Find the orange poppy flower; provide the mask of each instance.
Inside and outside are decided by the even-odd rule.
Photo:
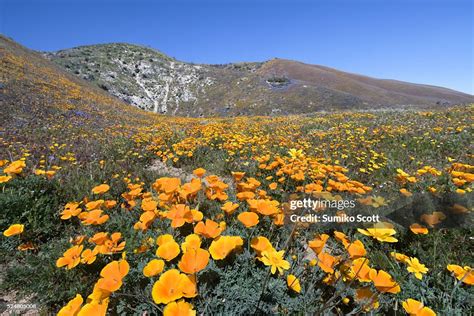
[[[184,274],[182,274],[176,269],[172,269],[163,273],[160,277],[154,284],[152,290],[152,298],[156,304],[167,304],[171,302],[179,299],[183,297],[193,297],[197,295],[196,290],[196,286],[195,281]]]
[[[165,264],[163,260],[157,259],[152,259],[143,269],[143,274],[147,277],[152,277],[157,275],[163,271],[164,267]]]
[[[175,178],[164,177],[157,179],[153,185],[153,188],[157,191],[163,192],[167,194],[173,193],[177,191],[177,190],[181,184],[181,180],[179,178]]]
[[[92,189],[92,193],[97,194],[102,194],[108,192],[110,188],[110,186],[106,184],[102,184],[97,186]]]
[[[338,258],[333,256],[326,252],[320,252],[318,255],[318,265],[324,272],[329,273],[334,273],[334,266],[339,262]]]
[[[4,231],[3,234],[4,236],[9,237],[20,234],[24,231],[24,225],[20,224],[14,224],[10,226],[9,227],[9,228]]]
[[[26,166],[26,165],[25,161],[21,160],[11,162],[5,169],[4,167],[4,173],[8,175],[20,174]]]
[[[428,229],[425,227],[417,223],[413,223],[415,224],[410,225],[410,230],[415,234],[428,234]]]
[[[105,201],[101,199],[99,200],[91,201],[85,204],[86,209],[89,211],[100,208],[104,202]]]
[[[240,181],[245,175],[245,172],[231,172],[231,173],[233,177],[236,182]]]
[[[71,218],[71,217],[79,215],[80,212],[81,214],[82,209],[79,208],[79,203],[75,202],[70,202],[65,205],[64,209],[61,213],[61,219],[65,220]]]
[[[158,203],[151,198],[146,198],[148,199],[143,199],[141,205],[142,210],[146,212],[149,211],[154,211],[157,209]]]
[[[351,268],[353,277],[357,278],[360,282],[371,282],[370,275],[369,277],[369,273],[372,269],[369,266],[369,260],[365,258],[361,257],[356,259],[352,261]]]
[[[3,183],[5,183],[9,181],[14,177],[11,176],[0,176],[0,184]]]
[[[94,248],[93,250],[89,249],[86,249],[82,252],[81,257],[81,263],[86,264],[91,264],[96,260],[96,256],[98,253],[97,249]]]
[[[193,178],[190,183],[185,183],[181,188],[181,190],[179,190],[179,194],[182,199],[190,199],[190,198],[195,196],[202,188],[202,183],[200,179],[194,178]]]
[[[163,311],[163,316],[195,316],[196,312],[191,304],[186,302],[182,299],[177,302],[171,302],[166,305]]]
[[[257,253],[260,256],[263,251],[267,251],[273,249],[273,246],[272,246],[270,241],[265,237],[261,236],[257,236],[259,237],[254,237],[251,241],[251,246]]]
[[[278,210],[279,203],[278,201],[272,200],[259,200],[249,199],[251,200],[247,200],[250,210],[261,214],[262,215],[271,215],[279,213],[279,208]]]
[[[138,229],[145,230],[149,228],[149,227],[153,222],[156,217],[156,216],[155,212],[151,211],[147,211],[143,213],[140,216],[139,222],[135,223],[134,228],[138,230]]]
[[[438,224],[446,218],[445,214],[442,212],[434,212],[431,214],[423,214],[420,218],[421,221],[425,222],[428,226],[433,227]]]
[[[249,200],[254,198],[255,197],[255,193],[250,191],[244,191],[236,194],[236,197],[240,200]]]
[[[128,274],[130,266],[126,260],[121,260],[119,261],[113,261],[108,264],[102,269],[100,274],[101,278],[97,281],[97,285],[99,289],[104,290],[110,292],[114,292],[118,290],[122,285],[122,279]]]
[[[213,240],[209,248],[209,252],[214,260],[221,260],[226,258],[232,251],[237,249],[243,245],[243,239],[239,236],[221,236]]]
[[[329,237],[330,236],[326,234],[322,234],[320,235],[316,235],[314,239],[308,242],[308,246],[317,254],[321,253]]]
[[[455,203],[451,208],[450,206],[450,211],[455,214],[462,214],[470,212],[468,211],[470,210],[466,207],[462,205]]]
[[[198,168],[194,170],[193,173],[196,176],[200,178],[202,178],[205,173],[206,173],[206,169],[202,168]]]
[[[79,214],[79,218],[80,218],[83,225],[100,225],[104,223],[109,219],[109,215],[102,215],[103,211],[99,209],[96,209],[89,212],[83,212]]]
[[[94,285],[92,293],[87,297],[87,300],[90,301],[95,301],[99,302],[103,300],[108,298],[112,293],[112,292],[102,289],[98,286],[98,282],[97,281]]]
[[[78,316],[87,316],[91,315],[98,316],[104,316],[106,315],[109,302],[109,298],[106,298],[102,300],[93,300],[83,306],[77,315]]]
[[[369,271],[369,276],[374,285],[380,292],[384,293],[386,292],[395,294],[399,292],[401,290],[399,285],[393,279],[391,275],[386,272],[382,270],[376,271],[378,270],[373,269]]]
[[[230,215],[234,213],[235,211],[239,206],[239,204],[235,203],[235,204],[229,201],[230,202],[226,202],[221,208],[227,215]]]
[[[193,234],[191,234],[187,236],[186,235],[185,242],[182,243],[181,247],[183,254],[187,252],[189,250],[193,249],[195,250],[200,248],[201,244],[201,240],[199,236],[200,235]]]
[[[83,298],[80,294],[76,294],[76,296],[68,302],[66,306],[65,306],[58,312],[57,316],[64,316],[77,315],[80,309],[83,302]]]
[[[192,223],[193,221],[193,215],[190,209],[187,205],[183,204],[177,204],[172,206],[171,210],[167,213],[166,217],[172,220],[171,225],[171,227],[176,228],[183,226],[186,223]]]
[[[160,236],[157,240],[157,243],[159,246],[156,252],[156,255],[166,260],[166,261],[170,261],[177,257],[180,253],[180,249],[179,244],[175,242],[172,236],[168,234]]]
[[[281,213],[280,213],[273,215],[273,223],[277,226],[283,226],[284,224],[285,214]]]
[[[79,264],[81,259],[80,255],[83,249],[83,245],[79,245],[78,247],[77,245],[70,248],[64,252],[63,257],[59,258],[56,262],[56,267],[61,267],[66,266],[68,270],[73,268]]]
[[[101,254],[110,254],[122,251],[127,243],[123,240],[120,244],[119,241],[121,238],[121,233],[117,232],[111,235],[110,239],[106,239],[98,248],[98,249]]]
[[[403,188],[399,190],[401,194],[405,196],[405,197],[409,197],[413,195],[413,194],[406,189],[404,188]]]
[[[211,177],[207,177],[206,180],[209,182],[208,187],[206,190],[206,195],[208,199],[215,200],[223,201],[227,200],[228,196],[224,191],[228,188],[228,185],[223,182],[219,180],[213,180],[215,179],[210,180]]]
[[[239,214],[237,218],[242,224],[248,228],[257,225],[259,222],[259,218],[257,214],[253,212],[243,212]]]
[[[458,280],[462,280],[463,283],[470,285],[474,285],[474,271],[471,267],[467,266],[462,267],[458,265],[450,264],[451,265],[447,265],[447,269],[454,274],[454,275]]]
[[[408,260],[410,259],[410,257],[404,254],[395,252],[391,252],[390,254],[393,258],[399,262],[404,263]]]
[[[338,231],[334,231],[334,237],[338,240],[345,246],[350,243],[350,241],[348,237],[342,232]]]
[[[218,223],[209,219],[207,219],[205,223],[201,221],[202,222],[197,223],[195,227],[194,228],[194,233],[200,235],[201,235],[207,238],[215,238],[219,236],[221,234],[225,227],[223,223],[222,222],[218,224]]]
[[[365,248],[363,243],[359,240],[355,240],[355,241],[346,245],[345,247],[349,254],[352,259],[363,257],[367,254],[367,252]]]
[[[93,237],[89,238],[89,242],[93,243],[97,245],[102,245],[108,238],[108,233],[106,232],[98,232],[100,233],[96,233]]]
[[[209,252],[203,249],[199,248],[197,249],[189,249],[185,252],[181,258],[181,260],[178,264],[179,269],[184,273],[193,274],[198,272],[204,269],[207,265],[209,261],[209,256],[210,258]]]
[[[411,316],[435,316],[436,314],[434,311],[427,307],[425,307],[423,303],[416,300],[410,298],[405,301],[402,302],[402,305],[405,311]]]
[[[117,201],[113,200],[107,200],[104,202],[104,206],[108,209],[111,209],[117,205]]]

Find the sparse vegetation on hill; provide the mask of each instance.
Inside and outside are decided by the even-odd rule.
[[[454,104],[474,102],[474,98],[469,95],[443,88],[386,80],[381,80],[342,72],[330,68],[281,59],[274,59],[266,62],[217,65],[200,65],[178,61],[150,48],[126,44],[106,44],[80,47],[44,54],[50,59],[81,78],[92,82],[113,95],[139,108],[164,114],[196,117],[203,116],[276,115],[311,113],[320,111],[391,108],[396,107],[446,107]]]

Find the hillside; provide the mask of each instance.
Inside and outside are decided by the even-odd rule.
[[[43,118],[52,115],[57,117],[74,118],[88,118],[83,123],[88,123],[100,121],[100,125],[105,125],[123,122],[124,113],[132,120],[138,119],[147,120],[151,114],[140,111],[124,103],[91,84],[72,75],[60,67],[46,59],[40,54],[26,48],[6,37],[0,35],[0,82],[2,110],[1,115],[4,122],[20,121],[30,118],[35,118],[38,123]]]
[[[58,136],[69,139],[73,145],[70,150],[76,152],[79,158],[92,159],[88,155],[97,142],[128,134],[133,130],[137,130],[159,119],[158,115],[140,110],[125,103],[93,85],[72,75],[37,53],[26,48],[5,37],[0,36],[0,103],[1,107],[0,116],[1,125],[0,132],[3,140],[8,139],[23,143],[26,150],[32,153],[40,152],[56,142]],[[15,154],[8,149],[10,155]]]
[[[146,110],[170,115],[195,116],[276,115],[293,114],[345,109],[374,109],[405,106],[425,107],[442,106],[473,102],[474,96],[444,88],[403,82],[392,80],[382,80],[340,71],[326,67],[306,64],[290,60],[276,59],[260,63],[243,63],[220,65],[199,65],[179,61],[153,49],[129,44],[102,44],[100,45],[84,46],[45,54],[45,56],[79,77],[92,82],[98,86],[128,103]]]

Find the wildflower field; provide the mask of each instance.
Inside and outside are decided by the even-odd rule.
[[[473,105],[446,109],[327,113],[282,117],[193,118],[165,117],[139,111],[77,82],[61,72],[51,70],[19,48],[2,48],[2,75],[3,87],[0,165],[0,208],[2,292],[29,297],[43,314],[76,315],[124,314],[149,315],[195,315],[310,314],[469,315],[473,310],[473,198],[474,165],[472,149]],[[380,215],[380,222],[353,224],[292,222],[291,202],[307,198],[355,201],[355,208],[318,208],[314,213],[344,217],[352,212]]]

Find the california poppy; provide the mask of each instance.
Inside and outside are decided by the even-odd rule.
[[[163,310],[163,316],[195,316],[196,312],[191,304],[186,302],[183,299],[176,302],[171,302],[167,304]]]
[[[257,225],[259,222],[259,218],[257,214],[253,212],[243,212],[239,214],[237,218],[244,226],[248,228]]]
[[[165,234],[167,235],[163,235],[158,238],[157,243],[159,246],[156,252],[156,255],[166,260],[166,261],[170,261],[178,256],[180,252],[180,248],[178,243],[176,243],[171,235]]]
[[[382,270],[377,271],[373,269],[369,271],[369,275],[370,279],[374,284],[374,285],[380,292],[384,293],[386,292],[395,294],[399,292],[401,290],[399,285],[393,279],[391,275],[386,272]]]
[[[83,302],[83,298],[80,294],[76,294],[76,296],[68,302],[66,306],[65,306],[58,312],[57,316],[64,316],[77,315],[80,309]]]
[[[3,235],[7,237],[9,237],[20,234],[24,231],[24,225],[20,224],[13,224],[7,229],[3,232]]]
[[[273,249],[273,247],[270,242],[266,237],[260,236],[258,237],[254,237],[251,241],[251,246],[257,253],[260,256],[263,251],[265,251]]]
[[[201,244],[201,240],[198,234],[190,234],[185,238],[185,242],[182,243],[181,248],[183,253],[186,253],[188,249],[189,250],[193,249],[195,250],[200,248]]]
[[[417,223],[413,223],[415,224],[410,225],[410,227],[409,227],[412,233],[417,234],[428,234],[428,229],[425,227]]]
[[[321,253],[329,237],[330,236],[326,234],[322,234],[320,235],[316,235],[314,239],[308,242],[308,246],[317,254]]]
[[[152,295],[153,299],[156,304],[167,304],[171,302],[179,299],[183,297],[192,297],[196,295],[196,290],[195,283],[185,275],[180,273],[178,269],[172,269],[165,272],[160,276],[159,280],[154,283],[152,290]]]
[[[83,245],[77,245],[70,248],[64,252],[63,257],[59,258],[56,262],[56,267],[61,267],[66,266],[68,270],[73,268],[79,264],[81,260],[80,256],[83,249]]]
[[[200,178],[206,173],[206,170],[203,168],[198,168],[194,170],[193,173],[196,176]]]
[[[239,236],[221,236],[213,240],[209,248],[209,252],[214,260],[221,260],[226,258],[233,250],[237,249],[243,245],[243,239]]]
[[[95,194],[102,194],[108,192],[110,188],[110,186],[106,184],[102,184],[93,188],[92,191]]]
[[[191,248],[186,251],[181,258],[180,262],[178,264],[179,269],[184,273],[193,274],[198,272],[204,269],[207,265],[209,261],[209,252],[205,250],[200,248],[196,249]]]
[[[221,223],[218,223],[209,219],[207,219],[205,223],[201,221],[201,222],[197,223],[195,227],[194,228],[194,233],[209,238],[215,238],[219,236],[224,229],[225,226]]]
[[[235,203],[235,204],[229,201],[230,202],[226,202],[221,208],[225,213],[229,215],[233,214],[235,210],[239,207],[239,204]]]
[[[436,314],[434,311],[427,307],[425,307],[423,303],[416,300],[410,298],[405,301],[402,302],[402,305],[405,311],[411,316],[435,316]]]
[[[163,260],[157,259],[152,259],[143,269],[143,274],[147,277],[152,277],[157,275],[163,271],[164,267],[165,264]]]

